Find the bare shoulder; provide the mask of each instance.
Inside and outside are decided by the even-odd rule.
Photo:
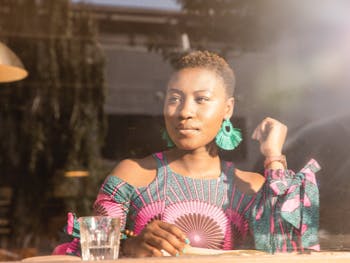
[[[120,162],[113,170],[111,174],[125,181],[133,186],[138,187],[146,186],[153,181],[156,175],[157,169],[156,162],[152,156],[148,156],[141,159],[125,159]]]
[[[258,173],[246,171],[238,170],[240,169],[235,169],[235,176],[237,180],[237,185],[240,191],[247,194],[253,194],[258,192],[261,188],[265,182],[265,180],[264,176]]]

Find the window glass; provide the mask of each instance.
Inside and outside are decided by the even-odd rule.
[[[239,168],[263,173],[263,162],[258,143],[250,138],[258,123],[268,115],[288,125],[288,136],[284,148],[289,168],[298,171],[313,157],[323,169],[317,173],[317,182],[320,192],[320,217],[319,237],[322,250],[350,250],[349,172],[350,168],[350,88],[350,19],[349,14],[350,2],[338,0],[330,1],[303,0],[271,1],[159,1],[80,1],[0,0],[0,41],[12,50],[22,62],[29,74],[24,80],[0,82],[0,246],[6,253],[0,249],[0,260],[19,260],[26,257],[50,254],[55,247],[65,239],[63,232],[67,212],[74,211],[80,216],[92,214],[92,206],[102,182],[116,164],[124,158],[139,158],[166,148],[166,143],[161,139],[164,126],[162,110],[166,84],[173,70],[173,61],[180,54],[189,50],[206,49],[216,52],[225,58],[235,71],[236,76],[235,107],[232,121],[243,133],[243,143],[231,154],[225,154],[225,158],[234,162]],[[0,79],[10,72],[1,73],[4,54],[0,48]]]

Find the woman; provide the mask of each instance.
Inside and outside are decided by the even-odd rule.
[[[176,66],[176,70],[169,80],[164,106],[164,114],[168,143],[172,146],[169,150],[136,160],[126,159],[118,164],[102,186],[94,206],[96,213],[103,215],[120,216],[122,220],[122,229],[130,236],[122,241],[121,252],[123,256],[141,257],[146,256],[161,256],[165,253],[176,256],[184,252],[187,244],[197,247],[224,249],[246,248],[250,246],[269,252],[284,251],[292,251],[318,248],[317,230],[318,226],[318,192],[314,176],[319,167],[313,160],[297,175],[287,169],[285,158],[281,153],[287,132],[287,127],[273,118],[265,118],[255,129],[252,138],[259,141],[261,153],[265,156],[265,176],[256,173],[238,170],[231,162],[225,162],[220,158],[219,149],[233,149],[241,139],[240,135],[231,125],[230,121],[234,108],[234,73],[227,63],[218,55],[205,51],[195,51],[181,58]]]

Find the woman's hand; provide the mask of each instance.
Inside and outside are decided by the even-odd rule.
[[[286,138],[287,132],[287,126],[280,122],[272,118],[267,117],[263,120],[256,128],[253,133],[252,138],[259,141],[260,145],[260,150],[262,154],[266,157],[274,157],[282,155],[282,149]]]
[[[149,257],[154,256],[159,257],[165,255],[162,253],[166,252],[173,256],[179,255],[183,250],[186,244],[185,241],[186,237],[182,231],[174,225],[158,220],[154,220],[148,224],[138,236],[129,238],[124,241],[122,254],[128,257]]]

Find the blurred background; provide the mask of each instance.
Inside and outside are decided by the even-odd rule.
[[[101,183],[115,164],[125,157],[140,157],[165,148],[165,144],[161,139],[162,121],[162,103],[167,80],[172,71],[172,61],[179,55],[192,50],[205,49],[219,53],[233,66],[237,77],[235,113],[233,119],[234,125],[243,130],[244,141],[233,154],[225,154],[225,158],[232,160],[242,169],[261,171],[262,161],[257,143],[249,139],[257,123],[267,116],[279,119],[290,128],[285,150],[290,168],[296,171],[302,168],[310,158],[315,158],[322,168],[317,177],[321,193],[320,202],[320,238],[322,250],[350,250],[350,207],[348,203],[350,199],[350,110],[349,106],[350,62],[350,2],[346,0],[257,0],[253,1],[237,0],[95,0],[0,0],[0,253],[0,260],[16,260],[30,256],[50,254],[53,248],[60,242],[67,212],[74,211],[80,216],[91,214],[93,202]],[[11,69],[1,57],[5,57],[9,49],[20,59],[26,73],[12,80],[7,78]]]

